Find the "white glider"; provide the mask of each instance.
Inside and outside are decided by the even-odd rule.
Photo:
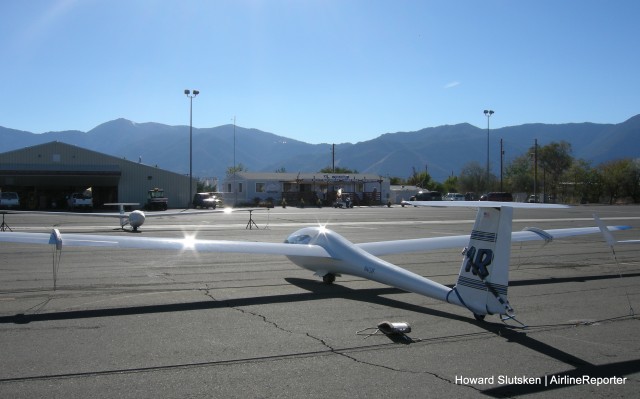
[[[447,203],[411,202],[418,206],[471,206],[478,207],[476,219],[470,235],[353,244],[341,235],[324,227],[308,227],[298,230],[287,237],[284,243],[265,243],[238,241],[208,240],[76,234],[61,234],[55,229],[51,234],[39,233],[0,233],[0,241],[39,244],[53,244],[58,250],[65,246],[82,246],[212,252],[223,252],[283,255],[299,266],[312,271],[327,283],[332,283],[336,277],[345,274],[364,278],[467,308],[480,320],[487,314],[497,314],[503,318],[514,318],[514,312],[507,298],[509,261],[511,242],[539,240],[550,241],[554,239],[601,232],[599,227],[576,228],[548,230],[528,228],[523,231],[512,233],[512,218],[513,208],[567,208],[561,205],[475,202],[464,204],[460,201]],[[456,247],[464,247],[462,263],[457,281],[453,289],[383,260],[379,256],[404,252],[414,252]],[[606,230],[624,230],[627,226],[612,226]]]
[[[148,217],[156,217],[183,216],[197,214],[224,213],[238,212],[246,210],[233,210],[230,208],[215,210],[185,210],[170,212],[165,211],[149,212],[146,213],[141,210],[134,210],[130,212],[125,211],[125,206],[139,206],[139,203],[105,203],[106,206],[119,206],[119,212],[102,212],[90,213],[68,212],[27,211],[8,211],[4,214],[41,214],[59,216],[80,216],[95,217],[118,218],[120,223],[120,228],[124,230],[127,225],[131,226],[133,232],[137,232],[139,227],[143,225]]]
[[[173,212],[168,212],[164,211],[160,212],[154,212],[146,213],[141,210],[135,210],[128,213],[125,210],[125,206],[138,206],[138,203],[106,203],[103,205],[112,206],[119,206],[119,214],[111,213],[104,213],[92,214],[92,215],[112,217],[118,217],[120,220],[120,226],[124,231],[124,228],[127,224],[131,226],[133,231],[137,232],[139,227],[144,223],[147,217],[152,217],[181,216],[206,213],[231,213],[231,208],[216,210],[203,210],[199,211],[189,210],[185,210]]]

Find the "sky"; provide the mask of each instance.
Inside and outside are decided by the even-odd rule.
[[[172,125],[188,125],[191,101],[194,128],[206,128],[234,123],[310,143],[353,143],[373,139],[382,134],[463,123],[494,128],[532,123],[554,124],[575,122],[620,123],[640,113],[640,54],[638,50],[640,1],[632,0],[512,0],[146,0],[0,0],[0,126],[37,133],[68,130],[88,131],[101,124],[119,118]],[[185,89],[201,91],[192,101],[183,93]],[[484,109],[495,111],[488,121]]]

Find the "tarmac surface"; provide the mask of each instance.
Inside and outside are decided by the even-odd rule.
[[[331,286],[280,256],[273,256],[63,247],[55,291],[53,287],[53,251],[50,246],[0,243],[0,398],[147,398],[224,397],[237,398],[364,397],[368,398],[483,397],[637,397],[640,386],[640,341],[638,335],[640,304],[640,244],[615,247],[616,259],[599,234],[539,243],[520,243],[512,245],[509,298],[524,329],[515,320],[506,324],[494,315],[479,323],[463,308],[359,278],[342,276]],[[63,232],[178,237],[197,232],[197,238],[281,242],[292,232],[307,225],[325,224],[355,243],[470,233],[476,210],[453,208],[421,208],[393,206],[346,209],[291,208],[253,211],[251,228],[248,213],[149,217],[138,233],[120,231],[117,220],[87,216],[29,215],[6,215],[6,223],[16,232],[49,232],[54,226]],[[609,225],[628,225],[634,228],[614,234],[619,239],[640,239],[640,206],[579,206],[566,210],[514,210],[514,232],[526,226],[553,228],[596,226],[591,216],[595,212]],[[388,256],[383,259],[449,286],[455,283],[462,259],[458,249]],[[391,336],[374,331],[382,321],[409,323],[412,332]]]

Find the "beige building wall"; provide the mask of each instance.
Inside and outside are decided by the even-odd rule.
[[[190,202],[189,193],[189,177],[148,165],[119,158],[60,142],[51,142],[0,154],[0,188],[7,186],[44,186],[52,184],[63,186],[117,186],[117,202],[137,202],[142,206],[146,203],[148,190],[155,188],[163,188],[169,200],[169,208],[186,208]],[[196,180],[191,180],[191,192],[196,193]]]

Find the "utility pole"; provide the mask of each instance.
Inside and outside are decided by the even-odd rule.
[[[335,144],[332,144],[331,153],[332,151],[332,172],[334,175],[335,171]],[[335,182],[332,187],[332,193],[336,194],[335,193]],[[336,200],[335,195],[331,194],[335,197],[330,200]],[[327,182],[327,191],[329,186]]]
[[[538,147],[537,143],[537,139],[534,139],[534,197],[536,202],[538,201],[537,192],[537,162],[538,158],[537,153],[537,147]]]
[[[503,161],[504,155],[503,144],[503,140],[501,137],[500,142],[500,188],[501,193],[503,190]]]
[[[234,116],[233,121],[233,175],[234,197],[234,209],[237,205],[237,200],[238,194],[236,178],[237,171],[236,166],[236,116]]]

